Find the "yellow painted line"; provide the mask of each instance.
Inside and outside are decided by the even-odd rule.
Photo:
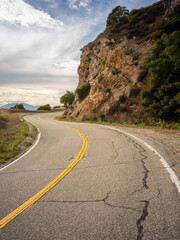
[[[50,123],[59,125],[72,129],[78,133],[81,136],[83,143],[80,151],[76,157],[68,167],[59,175],[45,187],[28,200],[13,211],[2,219],[0,221],[0,229],[2,229],[4,227],[12,220],[17,216],[28,208],[39,199],[52,188],[68,174],[76,165],[83,157],[85,152],[87,148],[87,140],[86,136],[82,132],[75,128],[67,125],[56,122],[54,122],[47,120],[43,119],[39,117],[39,119]]]

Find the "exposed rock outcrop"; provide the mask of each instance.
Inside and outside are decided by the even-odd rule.
[[[180,6],[180,1],[178,0],[161,0],[162,3],[164,7],[165,11],[165,17],[166,19],[169,15],[173,14],[177,7]]]
[[[106,29],[104,33],[100,34],[95,41],[85,46],[82,50],[81,61],[78,69],[79,79],[78,88],[89,81],[91,88],[89,94],[81,103],[76,96],[75,101],[68,109],[65,114],[65,117],[70,118],[76,118],[80,120],[99,120],[97,119],[112,121],[125,122],[148,121],[147,115],[144,113],[143,108],[140,103],[141,99],[140,95],[140,91],[146,88],[149,76],[141,67],[142,56],[144,52],[150,44],[150,42],[146,37],[148,33],[149,25],[156,21],[156,18],[163,18],[164,10],[162,4],[159,2],[150,7],[138,10],[134,10],[132,17],[128,19],[127,17],[122,18],[120,22],[114,25],[112,28]],[[153,16],[149,15],[153,12]]]

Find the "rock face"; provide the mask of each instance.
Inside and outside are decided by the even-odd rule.
[[[78,69],[79,77],[79,82],[78,87],[80,87],[87,82],[89,82],[91,86],[90,94],[80,103],[76,97],[75,102],[68,111],[68,115],[74,118],[76,117],[81,120],[89,119],[94,120],[100,119],[104,120],[121,121],[127,121],[139,118],[142,114],[142,108],[139,104],[140,100],[139,92],[146,84],[139,79],[139,76],[142,71],[140,68],[140,59],[143,51],[147,46],[147,42],[140,43],[135,39],[128,40],[126,37],[120,38],[117,44],[114,39],[110,39],[103,35],[94,40],[94,42],[89,44],[83,48],[80,65]],[[134,52],[127,56],[128,52]]]
[[[164,7],[165,11],[165,15],[166,19],[169,15],[173,14],[177,7],[180,6],[180,1],[178,0],[161,0],[162,3]]]
[[[82,50],[81,61],[78,69],[79,79],[78,88],[89,81],[91,87],[89,95],[81,102],[79,102],[77,96],[76,97],[74,102],[65,113],[66,118],[76,118],[80,120],[100,120],[98,119],[109,121],[125,122],[147,121],[147,115],[144,113],[143,108],[140,104],[141,99],[140,95],[140,91],[147,88],[147,81],[149,77],[141,67],[142,56],[144,52],[151,43],[143,36],[140,36],[135,33],[133,27],[133,23],[129,23],[128,18],[123,18],[123,23],[118,23],[116,27],[111,30],[107,29],[93,42],[85,46]],[[144,16],[142,22],[139,22],[138,29],[140,29],[144,22],[143,21],[155,21],[156,16],[150,19],[145,9],[141,9],[139,13],[140,18]],[[162,11],[162,6],[158,2],[157,6]],[[135,10],[136,16],[138,16],[138,10]]]

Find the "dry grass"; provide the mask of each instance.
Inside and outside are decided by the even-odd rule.
[[[24,139],[28,134],[28,126],[25,122],[21,121],[20,116],[17,114],[12,114],[9,110],[1,109],[0,110],[0,163],[4,163],[8,160],[14,157],[19,153],[23,150],[22,149],[18,147],[18,144],[24,140]]]

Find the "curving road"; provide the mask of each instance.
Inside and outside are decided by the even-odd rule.
[[[172,182],[173,173],[167,172],[159,158],[147,145],[131,136],[110,128],[90,124],[72,123],[65,122],[66,127],[60,122],[53,120],[56,113],[27,115],[28,120],[35,124],[40,129],[41,137],[37,145],[25,156],[13,164],[4,169],[0,170],[0,219],[6,219],[8,215],[28,201],[33,204],[24,211],[20,210],[18,215],[7,223],[3,225],[1,220],[0,239],[5,240],[37,240],[66,240],[106,240],[142,240],[180,240],[180,194],[178,190],[179,181]],[[37,193],[41,193],[45,189],[43,194],[39,199],[31,200]],[[58,179],[56,185],[46,189],[54,179]],[[164,154],[163,150],[159,148],[160,153]]]

